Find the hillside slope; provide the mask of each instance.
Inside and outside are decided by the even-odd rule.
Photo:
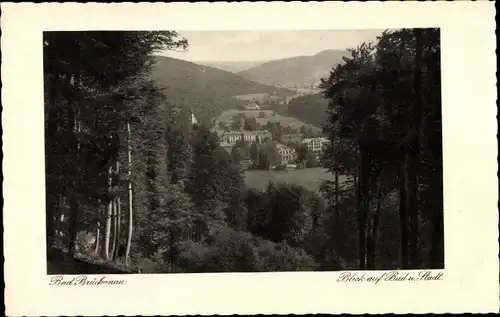
[[[300,56],[273,61],[239,72],[238,75],[250,80],[270,85],[292,87],[296,86],[309,87],[316,86],[320,83],[320,79],[327,76],[332,68],[343,61],[342,57],[350,55],[347,51],[339,50],[326,50],[312,56]]]
[[[250,81],[235,74],[211,67],[199,65],[194,63],[168,57],[158,56],[155,59],[155,64],[152,71],[152,78],[160,85],[167,87],[166,91],[168,99],[173,103],[189,111],[193,111],[199,120],[210,126],[210,120],[225,110],[232,109],[242,102],[232,97],[238,95],[261,93],[276,94],[278,95],[289,96],[295,93],[287,89],[278,88]]]
[[[269,61],[239,61],[235,62],[227,61],[197,61],[196,64],[209,66],[230,72],[235,73],[249,69],[253,67],[255,67],[264,63],[265,63]]]
[[[210,95],[228,97],[239,95],[259,93],[263,93],[283,95],[287,96],[294,93],[288,89],[278,88],[248,80],[238,75],[219,69],[208,66],[200,65],[190,62],[168,57],[160,56],[156,58],[156,63],[153,69],[153,78],[160,84],[170,87],[193,91],[202,92]]]

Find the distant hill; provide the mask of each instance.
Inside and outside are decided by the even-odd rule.
[[[239,75],[247,79],[261,83],[276,86],[295,87],[300,86],[303,88],[308,88],[316,86],[320,83],[320,79],[327,76],[332,68],[338,64],[343,63],[343,56],[351,56],[347,51],[339,50],[326,50],[312,56],[300,56],[272,61],[254,67],[237,73]]]
[[[238,75],[212,67],[199,65],[194,63],[168,57],[158,56],[154,58],[156,62],[152,71],[152,78],[159,84],[167,87],[167,95],[170,101],[182,107],[193,111],[199,120],[208,125],[210,120],[225,110],[232,109],[243,102],[232,97],[238,95],[263,93],[287,96],[294,95],[293,91],[287,89],[274,87],[245,79]]]
[[[239,62],[225,61],[215,62],[217,61],[197,61],[196,63],[200,65],[204,65],[235,73],[248,69],[252,68],[267,62],[268,61],[243,61]]]

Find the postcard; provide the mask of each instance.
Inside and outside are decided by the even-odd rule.
[[[346,313],[472,313],[499,312],[497,143],[494,4],[487,2],[438,2],[303,2],[248,3],[2,4],[2,66],[5,294],[7,315],[188,315]]]

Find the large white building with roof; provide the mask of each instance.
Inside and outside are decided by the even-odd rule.
[[[325,144],[329,143],[329,139],[327,138],[321,137],[323,138],[307,138],[302,141],[303,145],[304,143],[308,149],[309,150],[313,152],[320,152]]]
[[[260,143],[267,139],[271,139],[271,135],[269,131],[265,130],[260,130],[256,131],[235,131],[225,132],[220,136],[221,141],[231,144],[235,144],[239,140],[243,140],[247,142],[253,142],[255,141]]]
[[[297,157],[297,154],[295,150],[289,147],[279,143],[276,144],[281,164],[290,164],[294,163]]]

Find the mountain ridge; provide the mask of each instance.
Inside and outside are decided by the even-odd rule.
[[[179,106],[185,111],[193,111],[199,120],[209,126],[212,119],[224,110],[233,109],[240,105],[246,104],[245,102],[237,100],[234,96],[247,94],[264,93],[273,95],[288,96],[295,94],[295,92],[291,90],[258,83],[248,80],[236,74],[205,65],[200,65],[192,62],[164,56],[155,56],[151,76],[154,81],[165,88],[166,95],[169,101]]]
[[[209,66],[233,73],[237,74],[239,72],[258,66],[264,63],[269,62],[269,60],[262,61],[192,61],[199,65]]]
[[[298,56],[270,61],[246,70],[236,73],[249,80],[269,85],[281,87],[296,87],[311,88],[319,84],[321,78],[327,76],[332,68],[339,64],[343,63],[343,57],[351,55],[345,50],[335,50],[331,49],[321,51],[313,55],[308,55]]]

